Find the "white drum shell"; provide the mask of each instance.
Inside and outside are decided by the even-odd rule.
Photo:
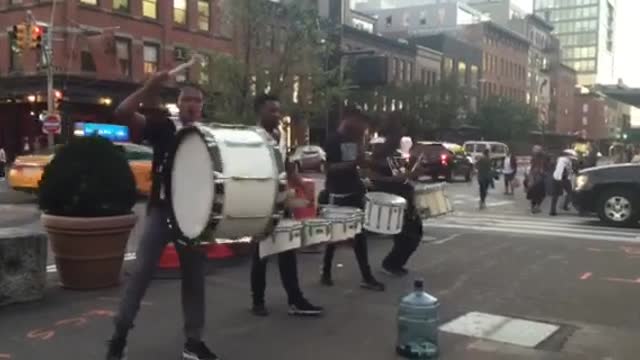
[[[364,229],[376,233],[388,235],[394,235],[399,234],[402,230],[404,219],[404,214],[406,207],[406,200],[396,195],[376,192],[378,193],[368,193],[365,199],[365,210]]]
[[[324,208],[321,212],[323,217],[331,221],[332,235],[331,242],[337,242],[351,239],[362,230],[358,231],[358,222],[361,222],[363,215],[363,211],[357,208],[347,207],[330,206]]]
[[[302,247],[311,246],[324,243],[331,241],[332,235],[332,226],[330,221],[322,219],[308,219],[303,222],[303,230]]]
[[[259,242],[259,254],[261,258],[299,248],[302,246],[302,234],[303,226],[302,222],[286,219],[279,222],[271,235]]]
[[[444,186],[440,184],[436,185],[421,185],[415,187],[415,206],[422,219],[444,215],[452,212],[453,210],[451,204],[446,196]]]

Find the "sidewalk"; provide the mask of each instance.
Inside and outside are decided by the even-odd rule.
[[[469,311],[484,311],[531,318],[547,316],[553,321],[566,323],[582,314],[597,314],[596,303],[615,312],[615,316],[594,316],[592,320],[610,322],[614,319],[628,319],[622,306],[606,306],[602,295],[589,304],[586,290],[562,294],[567,285],[556,266],[537,267],[534,272],[529,264],[537,262],[523,245],[533,247],[532,242],[522,241],[515,245],[491,236],[475,235],[438,245],[424,243],[413,258],[411,266],[415,272],[405,279],[392,279],[381,274],[376,275],[388,285],[385,293],[368,292],[357,287],[359,278],[351,249],[344,247],[337,252],[335,273],[336,287],[322,288],[317,281],[321,255],[299,254],[300,275],[305,293],[309,299],[326,307],[327,312],[323,319],[300,319],[288,317],[285,297],[278,277],[276,261],[270,262],[267,295],[267,302],[272,314],[266,318],[256,318],[249,313],[249,263],[218,269],[207,278],[207,340],[224,359],[309,360],[381,360],[396,359],[394,352],[397,303],[400,297],[407,293],[414,278],[424,277],[428,290],[441,300],[441,322],[447,322]],[[54,273],[46,297],[42,302],[0,308],[0,360],[64,360],[62,359],[102,360],[104,344],[112,329],[111,322],[121,289],[86,292],[65,291],[54,286]],[[583,338],[562,339],[558,349],[528,349],[442,333],[442,359],[459,360],[600,360],[616,353],[615,360],[636,360],[619,354],[638,354],[630,351],[637,341],[629,340],[639,329],[628,329],[632,321],[619,320],[620,343],[615,341],[617,333],[612,332],[611,348],[602,345],[597,337],[587,341]],[[129,353],[131,359],[174,360],[178,358],[182,341],[181,332],[180,281],[159,280],[152,283],[131,336]],[[371,240],[370,253],[375,269],[391,244],[386,240]],[[556,253],[558,244],[554,243],[544,253]],[[579,351],[581,343],[593,347],[586,352]],[[556,281],[548,284],[540,281],[545,278]],[[592,328],[589,324],[581,326],[582,331]],[[566,320],[552,319],[552,315],[560,316]],[[628,302],[635,303],[627,294]]]

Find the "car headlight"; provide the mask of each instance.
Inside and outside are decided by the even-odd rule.
[[[588,176],[586,175],[578,175],[576,179],[576,190],[579,191],[584,189],[588,186],[589,180]]]

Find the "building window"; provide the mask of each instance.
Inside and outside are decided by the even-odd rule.
[[[386,19],[386,27],[388,27],[388,28],[392,26],[393,22],[393,18],[392,16],[388,16]]]
[[[406,63],[403,59],[401,62],[400,60],[400,67],[399,76],[401,81],[405,81],[406,77],[405,78],[406,72],[405,74]]]
[[[466,77],[467,70],[465,62],[459,61],[458,66],[458,83],[461,85],[467,85],[467,75]]]
[[[113,0],[113,9],[118,11],[129,12],[130,8],[129,7],[129,0]]]
[[[443,75],[446,76],[450,76],[453,70],[453,60],[449,58],[444,58],[443,63]]]
[[[208,32],[210,29],[210,4],[209,0],[198,0],[198,26],[199,30]]]
[[[582,109],[583,113],[588,113],[589,109],[589,104],[583,104]]]
[[[396,78],[397,80],[398,70],[398,60],[397,58],[393,58],[393,60],[391,68],[391,78],[395,80]]]
[[[183,47],[175,47],[174,50],[174,61],[179,63],[182,62],[188,61],[189,56],[188,53],[189,53],[188,49],[187,49]],[[181,72],[179,73],[175,76],[176,82],[180,83],[187,82],[189,79],[189,73],[190,72],[186,71],[185,72]]]
[[[96,66],[91,52],[87,43],[85,45],[82,49],[80,56],[81,60],[81,71],[86,72],[96,72]]]
[[[131,41],[123,39],[116,39],[116,52],[121,74],[126,77],[130,77],[131,73]]]
[[[83,4],[93,5],[97,6],[98,4],[98,0],[81,0],[79,1]]]
[[[479,70],[478,66],[474,65],[471,65],[470,72],[470,83],[473,88],[477,88],[478,87],[479,77]]]
[[[157,72],[159,63],[159,46],[154,44],[145,44],[144,47],[143,58],[144,56],[144,74],[151,74]]]
[[[201,54],[204,60],[204,61],[201,67],[200,66],[199,83],[202,85],[207,85],[210,83],[211,63],[211,56],[206,54]]]
[[[157,0],[143,0],[142,8],[143,16],[147,18],[156,19],[157,19],[158,15],[157,6]]]
[[[588,126],[588,118],[585,116],[583,116],[582,119],[582,125],[584,126]]]
[[[185,0],[173,0],[173,17],[174,23],[182,25],[186,25],[187,21],[187,1]]]
[[[413,81],[414,64],[410,62],[409,64],[408,62],[408,66],[407,68],[408,72],[408,76],[407,77],[408,81]]]

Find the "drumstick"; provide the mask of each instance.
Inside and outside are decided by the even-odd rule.
[[[420,165],[421,161],[424,156],[424,152],[422,153],[421,153],[416,162],[413,166],[411,170],[411,172],[415,171],[416,168]]]
[[[171,76],[174,76],[179,73],[194,65],[195,65],[196,61],[200,62],[201,64],[204,63],[204,59],[200,54],[196,54],[192,56],[192,57],[188,62],[181,64],[170,70],[168,74]]]

